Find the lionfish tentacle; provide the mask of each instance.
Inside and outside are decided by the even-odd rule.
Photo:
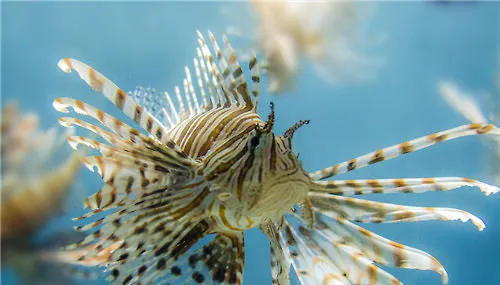
[[[487,196],[499,192],[499,188],[473,179],[460,177],[435,177],[431,178],[403,178],[381,179],[368,179],[346,180],[317,181],[313,182],[313,187],[312,191],[321,192],[326,192],[335,195],[347,196],[368,194],[409,193],[421,193],[429,191],[446,191],[451,190],[465,186],[478,187]]]
[[[415,222],[433,220],[460,220],[463,222],[471,221],[479,230],[483,230],[485,226],[481,219],[471,214],[461,210],[449,208],[416,207],[384,203],[334,195],[330,195],[326,193],[316,193],[312,192],[309,197],[314,209],[323,213],[336,213],[345,219],[365,223],[382,223],[405,222]]]
[[[379,264],[389,266],[404,268],[426,270],[432,270],[440,274],[444,283],[446,283],[448,278],[445,270],[441,264],[434,257],[423,251],[389,240],[378,235],[342,218],[335,214],[316,212],[316,217],[317,223],[315,227],[316,232],[332,242],[342,243],[359,249],[368,258]]]
[[[310,175],[313,180],[317,180],[324,179],[376,163],[397,157],[401,155],[419,150],[428,147],[437,143],[465,136],[489,134],[492,135],[500,135],[500,129],[491,124],[483,124],[476,123],[472,124],[464,125],[458,127],[439,132],[408,141],[372,152],[361,156],[321,170],[311,172]]]
[[[60,69],[67,73],[71,72],[74,69],[85,82],[94,90],[100,92],[109,100],[114,104],[130,118],[138,124],[153,137],[164,143],[170,139],[166,135],[166,128],[159,121],[137,104],[134,101],[131,97],[111,81],[100,73],[89,66],[77,60],[68,58],[64,58],[57,63]]]
[[[296,245],[293,249],[292,254],[293,264],[296,271],[303,284],[367,284],[374,285],[385,284],[389,285],[396,284],[401,284],[396,278],[376,266],[358,249],[342,241],[339,237],[327,238],[315,229],[310,229],[299,222],[295,227],[290,222],[285,222],[285,234],[289,238],[289,242],[292,238]]]
[[[289,269],[291,264],[290,253],[286,245],[282,236],[280,236],[279,231],[275,224],[270,221],[265,224],[261,225],[261,230],[265,233],[268,238],[270,242],[271,260],[271,269],[273,281],[272,280],[273,284],[282,285],[290,285]]]

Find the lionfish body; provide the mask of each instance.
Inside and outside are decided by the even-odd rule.
[[[292,264],[302,284],[400,284],[397,279],[377,267],[374,263],[406,268],[429,269],[440,273],[446,282],[446,272],[436,259],[426,253],[383,238],[358,226],[352,222],[390,222],[461,219],[470,220],[481,229],[485,226],[481,220],[463,211],[452,209],[410,207],[362,200],[345,196],[369,193],[417,193],[436,190],[448,190],[467,185],[480,187],[487,195],[499,189],[471,179],[454,177],[430,178],[332,181],[323,182],[319,180],[385,160],[447,140],[463,136],[479,134],[500,134],[494,125],[480,124],[466,125],[383,149],[331,167],[307,174],[292,149],[292,138],[295,131],[308,121],[297,123],[280,136],[272,132],[275,119],[273,105],[267,121],[261,120],[257,112],[260,79],[255,56],[248,62],[253,84],[249,87],[232,48],[225,37],[222,51],[211,33],[210,38],[216,59],[199,33],[199,46],[194,63],[199,94],[195,90],[190,72],[187,67],[183,93],[176,87],[177,107],[168,93],[161,97],[150,90],[138,89],[128,95],[101,74],[81,62],[71,59],[62,59],[58,66],[66,72],[74,70],[94,89],[102,93],[147,132],[147,136],[117,119],[83,102],[67,98],[59,98],[53,103],[56,109],[66,113],[70,106],[77,112],[94,118],[107,127],[109,131],[75,118],[61,118],[60,122],[66,126],[78,125],[100,135],[107,143],[76,136],[68,139],[72,147],[82,144],[99,150],[103,156],[87,157],[84,162],[91,169],[97,168],[105,183],[102,189],[86,199],[85,204],[92,211],[77,219],[86,219],[106,211],[105,217],[76,228],[95,231],[73,247],[73,262],[85,265],[105,265],[115,284],[183,284],[188,283],[225,284],[241,284],[243,279],[244,253],[243,231],[258,226],[269,238],[271,246],[271,266],[274,284],[289,284],[289,269]],[[211,240],[203,246],[194,246],[201,238],[213,234]]]
[[[188,120],[183,124],[174,127],[169,133],[174,141],[186,154],[201,161],[199,171],[208,184],[209,192],[216,196],[206,200],[207,214],[217,222],[213,225],[218,231],[225,232],[239,232],[263,224],[267,219],[274,220],[280,218],[295,204],[305,199],[307,195],[309,178],[305,172],[301,169],[295,156],[291,151],[290,138],[273,135],[270,123],[266,125],[254,110],[247,105],[241,106],[217,107],[210,111],[201,113]],[[287,196],[283,197],[284,190],[288,192]]]

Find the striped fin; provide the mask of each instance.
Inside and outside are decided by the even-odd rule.
[[[106,184],[121,189],[125,189],[130,192],[139,193],[146,192],[164,187],[172,183],[168,180],[172,179],[171,175],[166,175],[165,172],[155,170],[155,165],[151,163],[150,165],[141,163],[139,164],[114,158],[97,156],[91,156],[84,158],[84,164],[89,170],[94,171],[95,168]]]
[[[128,91],[128,95],[140,106],[153,117],[163,124],[167,123],[165,114],[163,111],[166,105],[166,99],[163,93],[155,91],[157,89],[146,87],[138,86],[132,91]]]
[[[143,243],[138,243],[138,246],[131,246],[127,240],[122,250],[116,250],[113,254],[112,259],[120,262],[111,264],[108,268],[110,275],[108,279],[113,284],[152,284],[159,280],[159,279],[175,272],[173,265],[175,261],[183,257],[188,250],[202,238],[207,234],[210,229],[209,223],[205,220],[199,221],[194,220],[186,221],[182,219],[177,224],[173,232],[164,231],[158,240],[156,244],[151,244],[149,240]],[[140,255],[130,257],[134,252]]]
[[[88,208],[92,211],[82,216],[74,219],[76,220],[80,220],[94,215],[115,207],[119,206],[123,204],[125,200],[129,195],[128,191],[117,188],[111,185],[105,184],[100,190],[95,193],[84,199],[84,208]]]
[[[113,251],[120,247],[121,242],[116,242],[110,246],[100,251],[99,254],[92,258],[84,259],[85,255],[89,252],[95,249],[100,243],[93,244],[81,249],[74,250],[70,251],[62,251],[52,252],[46,255],[48,260],[68,264],[79,265],[87,267],[93,267],[101,265],[108,261]]]
[[[485,183],[468,178],[458,177],[437,177],[435,178],[415,178],[371,179],[345,180],[318,181],[313,183],[317,187],[312,191],[322,192],[326,192],[333,195],[347,196],[369,194],[377,194],[381,193],[385,194],[394,193],[421,193],[429,191],[446,191],[451,190],[465,186],[478,187],[486,196],[500,192],[499,188]]]
[[[273,281],[273,284],[285,285],[289,285],[290,283],[289,271],[291,263],[290,258],[290,254],[284,240],[282,236],[280,236],[279,231],[274,223],[268,222],[260,226],[261,230],[265,233],[268,238],[270,242],[271,260],[271,268]]]
[[[254,110],[257,111],[260,93],[260,71],[258,61],[255,52],[252,52],[252,56],[250,59],[249,64],[249,68],[251,72],[252,85],[251,90],[252,88],[252,93],[254,104]]]
[[[254,103],[250,95],[247,82],[243,73],[243,71],[235,52],[231,45],[229,40],[228,40],[227,36],[223,35],[223,41],[224,43],[226,56],[228,60],[231,70],[236,81],[236,88],[239,93],[243,98],[245,105],[250,107],[255,108]]]
[[[84,81],[94,90],[100,92],[130,118],[133,120],[153,137],[164,143],[169,139],[166,135],[166,129],[159,121],[137,104],[136,104],[132,98],[115,84],[100,73],[89,66],[77,60],[68,58],[59,60],[58,65],[61,70],[67,73],[75,70]]]
[[[224,83],[232,95],[234,100],[233,102],[236,102],[236,105],[240,105],[243,103],[240,99],[238,92],[236,88],[236,81],[234,76],[227,61],[226,62],[226,57],[221,50],[213,34],[209,31],[209,37],[213,48],[215,52],[217,63],[220,68]],[[200,39],[204,42],[203,36],[199,35]]]
[[[212,88],[211,81],[207,69],[204,57],[203,56],[200,48],[197,48],[196,51],[198,60],[194,59],[194,62],[195,68],[198,75],[198,71],[200,70],[200,74],[199,79],[201,79],[202,74],[203,76],[203,82],[205,83],[205,87],[208,92],[209,100],[206,106],[207,110],[216,107],[217,101],[214,96]],[[204,90],[205,89],[200,86],[200,90]],[[200,68],[196,68],[198,66]]]
[[[161,280],[161,284],[222,284],[233,285],[242,284],[243,278],[244,254],[244,240],[243,233],[229,235],[217,234],[209,243],[202,247],[187,253],[176,262],[169,269],[170,274]]]
[[[198,42],[202,53],[205,59],[206,65],[209,72],[212,78],[212,82],[217,93],[219,104],[218,102],[218,106],[229,107],[233,102],[229,96],[229,90],[225,83],[217,65],[214,60],[212,54],[209,49],[203,36],[199,31],[198,33]],[[222,91],[220,94],[219,86]]]
[[[80,136],[72,136],[67,139],[69,143],[75,150],[81,144],[91,147],[100,151],[106,159],[112,159],[120,164],[121,163],[125,163],[129,165],[135,165],[139,171],[145,171],[149,169],[150,172],[156,172],[163,176],[162,178],[156,180],[154,179],[149,182],[156,183],[166,180],[167,176],[173,177],[174,174],[178,176],[177,178],[187,175],[185,169],[180,168],[176,165],[163,160],[161,155],[139,147],[128,149],[117,148],[91,139]],[[101,167],[98,163],[96,167]],[[96,166],[95,162],[92,166]]]
[[[316,219],[318,222],[315,226],[315,230],[326,239],[333,243],[345,243],[353,247],[358,249],[368,258],[379,264],[389,266],[402,268],[426,270],[433,270],[441,275],[443,283],[446,283],[448,278],[445,270],[441,264],[432,256],[425,252],[387,239],[354,224],[334,214],[316,212]]]
[[[180,120],[180,116],[173,102],[169,93],[168,92],[164,92],[164,94],[166,98],[168,103],[169,109],[171,113],[168,112],[165,108],[161,110],[165,113],[165,115],[166,117],[171,119],[171,127],[173,127],[177,124],[178,124]],[[171,115],[171,116],[169,115],[170,113]]]
[[[125,140],[111,132],[104,130],[94,125],[76,118],[67,117],[63,117],[58,120],[61,125],[65,127],[70,128],[76,126],[81,127],[93,132],[99,136],[104,139],[109,143],[116,146],[120,147],[124,149],[129,149],[133,145],[140,142],[135,141],[134,142]],[[72,143],[73,142],[69,142],[70,146],[75,147],[77,146]]]
[[[196,114],[196,110],[193,108],[192,97],[189,92],[188,82],[185,78],[183,81],[184,90],[184,94],[183,98],[185,98],[188,106],[188,112],[187,117],[189,118]],[[189,70],[187,69],[188,70],[187,73],[189,73]]]
[[[309,174],[313,180],[317,180],[324,179],[376,163],[397,157],[401,155],[419,150],[428,147],[437,143],[457,138],[467,136],[488,134],[491,135],[500,135],[500,129],[491,124],[481,124],[475,123],[457,127],[440,132],[425,136],[409,141],[395,145],[370,153],[361,156],[339,164],[316,171],[312,172]]]
[[[193,104],[195,109],[195,113],[201,113],[202,111],[198,102],[197,95],[194,88],[190,71],[188,67],[186,66],[185,68],[186,78],[184,81],[185,89],[185,93],[188,94],[188,91],[191,96],[193,101]]]
[[[116,237],[120,237],[124,240],[131,235],[148,233],[160,233],[164,230],[158,231],[152,229],[162,224],[164,228],[180,218],[185,219],[192,218],[201,215],[201,206],[208,194],[208,190],[201,191],[200,189],[192,186],[186,186],[186,187],[169,191],[160,188],[158,194],[144,194],[136,198],[132,201],[128,201],[121,209],[112,213],[108,213],[105,217],[85,225],[76,227],[78,231],[86,231],[101,226],[97,238],[108,238],[113,241]],[[95,240],[94,236],[90,235],[80,242],[70,247],[72,249],[89,243]],[[84,216],[76,219],[86,219]],[[157,238],[153,235],[148,238]],[[135,229],[141,229],[139,232]],[[132,242],[127,239],[127,242]]]
[[[209,191],[205,186],[185,185],[184,187],[169,191],[162,191],[148,195],[143,195],[122,205],[121,209],[109,214],[102,218],[76,228],[79,232],[99,228],[79,242],[67,247],[67,250],[75,250],[94,243],[100,244],[85,255],[81,260],[91,259],[99,255],[102,250],[119,241],[124,241],[122,245],[112,253],[110,260],[105,264],[111,264],[141,261],[146,249],[149,260],[162,254],[172,252],[176,254],[175,248],[169,245],[179,243],[189,230],[193,230],[202,226],[205,228],[209,226],[207,222],[201,222],[204,216],[203,211]],[[122,275],[121,279],[128,277]],[[158,196],[162,196],[161,200]]]
[[[416,207],[384,203],[334,195],[330,195],[325,193],[310,193],[309,197],[315,210],[322,212],[330,212],[335,213],[348,220],[365,223],[383,223],[406,222],[415,222],[433,220],[460,220],[463,222],[471,221],[481,232],[485,226],[482,220],[471,214],[461,210],[449,208]]]
[[[118,135],[124,139],[135,143],[136,140],[139,140],[139,143],[144,143],[144,141],[150,141],[150,139],[135,129],[118,119],[91,105],[85,103],[79,100],[74,99],[70,98],[56,98],[53,103],[54,108],[59,111],[65,113],[69,113],[68,108],[72,108],[76,113],[91,117],[97,120],[102,124]],[[165,145],[170,145],[173,143],[169,140],[162,143]]]
[[[281,235],[283,238],[290,253],[290,257],[293,267],[300,282],[300,284],[317,284],[311,266],[312,262],[311,262],[316,254],[311,250],[313,249],[307,247],[302,239],[297,234],[295,230],[289,222],[285,219]]]
[[[202,105],[203,111],[207,111],[206,110],[211,108],[212,106],[211,104],[209,108],[209,103],[208,103],[204,85],[203,86],[203,81],[204,77],[202,77],[202,70],[200,67],[200,64],[197,58],[193,58],[193,63],[195,70],[196,77],[199,91],[200,91],[200,96],[202,100]],[[206,71],[204,70],[203,69],[204,74],[203,75],[205,75]],[[211,87],[207,87],[207,89],[209,88]]]
[[[312,230],[299,223],[295,226],[286,220],[284,229],[292,255],[293,265],[302,284],[333,284],[337,285],[352,284],[388,285],[401,284],[396,278],[374,265],[365,255],[355,248],[341,242],[334,242],[324,239],[317,230]]]
[[[175,85],[174,90],[178,104],[179,104],[179,111],[178,111],[180,118],[181,121],[188,119],[191,115],[189,108],[186,110],[183,98],[179,87]]]
[[[169,140],[162,144],[159,143],[145,136],[138,131],[112,116],[92,106],[78,100],[67,98],[59,98],[54,101],[54,106],[58,111],[67,112],[69,107],[73,108],[77,113],[87,115],[98,120],[104,125],[112,130],[130,145],[131,143],[141,145],[161,156],[164,161],[186,170],[194,167],[198,164],[184,154],[175,143]],[[64,126],[68,127],[74,124],[78,125],[82,125],[79,120],[75,119],[74,120],[63,118],[59,120]],[[83,127],[87,127],[97,133],[106,135],[109,139],[109,135],[87,124]]]
[[[230,90],[237,93],[243,101],[236,99],[240,103],[244,103],[244,105],[250,108],[254,108],[254,103],[251,98],[247,83],[240,64],[232,47],[227,37],[223,35],[224,48],[222,60],[224,63],[225,67],[223,71],[223,75],[228,74],[229,82],[227,83],[230,87]],[[219,51],[219,48],[212,33],[209,32],[210,38],[215,49]]]

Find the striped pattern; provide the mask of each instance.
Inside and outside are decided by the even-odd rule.
[[[66,127],[78,126],[90,130],[106,142],[74,135],[67,140],[73,148],[83,145],[100,151],[101,155],[87,157],[84,161],[87,167],[98,172],[106,185],[83,202],[90,211],[75,220],[86,222],[77,226],[76,230],[92,232],[85,239],[67,248],[79,253],[77,263],[106,265],[112,284],[241,284],[243,279],[244,257],[243,231],[258,226],[270,240],[272,284],[288,285],[290,264],[303,284],[402,284],[398,279],[376,266],[383,265],[436,271],[447,281],[446,270],[429,254],[381,237],[353,223],[389,223],[434,220],[455,220],[470,221],[482,231],[484,224],[479,218],[461,210],[448,208],[414,207],[363,200],[346,196],[376,193],[416,193],[451,190],[464,186],[478,187],[487,195],[498,192],[498,188],[471,179],[459,177],[317,181],[430,146],[439,142],[464,136],[484,134],[499,135],[499,129],[489,124],[470,124],[399,144],[308,174],[292,150],[292,140],[296,130],[309,122],[305,120],[293,125],[281,137],[272,133],[276,116],[273,103],[266,121],[262,120],[257,111],[260,78],[257,59],[253,56],[248,65],[252,80],[250,86],[230,42],[224,37],[221,46],[210,32],[207,39],[198,32],[198,47],[193,61],[194,72],[185,66],[185,81],[171,93],[158,93],[152,89],[139,88],[128,95],[100,73],[80,62],[72,59],[61,59],[59,66],[66,72],[74,70],[94,89],[102,93],[145,131],[146,135],[98,109],[83,102],[67,98],[56,99],[53,106],[61,112],[73,111],[97,120],[105,129],[75,118],[61,118],[60,123]],[[214,233],[207,245],[191,249],[200,239]],[[104,213],[100,219],[92,218],[99,213]]]
[[[272,276],[273,280],[273,284],[289,285],[290,281],[289,270],[291,263],[289,250],[285,243],[284,239],[280,236],[278,226],[269,220],[267,223],[261,225],[261,229],[266,235],[270,241],[271,269]]]
[[[466,136],[490,134],[491,135],[500,135],[500,129],[493,125],[489,124],[483,124],[475,123],[457,127],[418,138],[372,152],[333,166],[309,173],[313,180],[318,180],[327,178],[383,161],[387,160],[434,145],[441,142]]]
[[[349,196],[354,195],[390,193],[421,193],[429,191],[446,191],[465,186],[478,187],[486,195],[494,194],[499,191],[498,187],[492,186],[472,179],[459,177],[440,177],[438,178],[426,178],[388,179],[344,180],[337,180],[314,182],[317,187],[312,191],[327,192],[333,195]]]

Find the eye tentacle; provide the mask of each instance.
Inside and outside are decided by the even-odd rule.
[[[264,132],[269,133],[271,132],[274,125],[275,119],[274,103],[272,102],[270,102],[270,108],[271,110],[269,115],[268,116],[268,120],[264,126],[262,130]]]
[[[310,120],[301,120],[295,124],[291,127],[289,128],[285,131],[283,136],[286,138],[292,139],[293,135],[294,135],[295,131],[304,125],[309,124],[310,122]]]

